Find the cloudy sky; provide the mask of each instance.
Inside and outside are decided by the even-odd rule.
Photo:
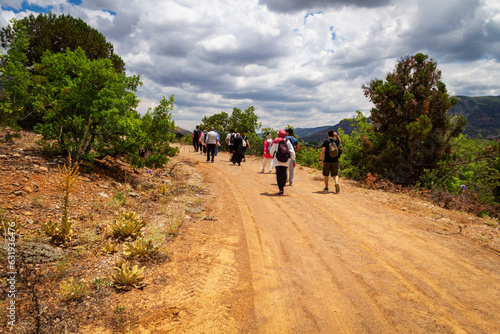
[[[140,113],[155,107],[163,96],[175,95],[173,118],[178,126],[191,130],[202,118],[223,111],[230,113],[234,107],[244,110],[253,105],[263,126],[277,129],[289,124],[295,127],[313,127],[336,124],[344,118],[352,117],[357,109],[368,115],[372,105],[363,95],[361,86],[376,78],[383,79],[401,57],[423,52],[438,62],[443,81],[452,95],[479,96],[500,95],[500,0],[203,0],[1,0],[0,28],[7,25],[10,19],[41,12],[65,13],[80,18],[101,32],[114,45],[115,51],[125,61],[127,74],[139,74],[144,84],[138,92]]]

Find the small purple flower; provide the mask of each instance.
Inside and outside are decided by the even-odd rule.
[[[151,174],[152,176],[153,172],[151,169],[148,169],[147,172],[147,174]]]
[[[466,189],[466,185],[461,185],[461,189],[465,191]]]

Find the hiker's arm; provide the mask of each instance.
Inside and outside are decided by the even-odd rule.
[[[322,152],[321,150],[320,156],[319,163],[322,164],[324,155],[325,155],[326,147],[322,147]]]

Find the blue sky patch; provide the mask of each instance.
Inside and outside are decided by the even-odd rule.
[[[101,11],[109,13],[114,16],[116,16],[116,12],[110,11],[112,10],[106,10],[105,9],[101,10]]]
[[[12,7],[3,5],[1,5],[2,10],[9,10],[15,12],[13,13],[18,13],[23,12],[27,10],[39,13],[43,12],[44,13],[49,13],[53,8],[53,6],[41,7],[37,5],[31,4],[30,5],[27,1],[23,1],[21,9],[16,9]]]
[[[305,15],[304,20],[304,24],[305,24],[307,19],[309,16],[313,16],[317,14],[324,14],[324,12],[323,11],[319,11],[315,13],[311,12],[309,12]]]
[[[330,26],[329,30],[332,32],[331,35],[331,39],[334,40],[336,39],[336,34],[333,30],[333,26]]]

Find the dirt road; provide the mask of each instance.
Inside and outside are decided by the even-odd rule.
[[[181,152],[182,158],[201,162],[197,169],[210,180],[220,205],[219,220],[228,220],[242,226],[243,231],[237,243],[243,245],[241,252],[248,252],[249,272],[239,276],[249,279],[251,296],[246,296],[248,310],[232,310],[232,316],[236,319],[232,329],[239,332],[286,333],[498,333],[500,326],[500,259],[498,255],[479,246],[459,234],[437,233],[432,206],[416,201],[415,205],[422,206],[422,210],[408,210],[384,205],[363,195],[364,190],[344,185],[339,194],[323,191],[323,182],[317,177],[320,172],[297,168],[294,186],[285,188],[285,197],[276,196],[277,188],[275,174],[260,174],[260,159],[250,158],[240,166],[229,163],[227,153],[219,154],[214,163],[206,163],[203,156],[185,147]],[[245,314],[243,324],[238,324],[238,314]]]

